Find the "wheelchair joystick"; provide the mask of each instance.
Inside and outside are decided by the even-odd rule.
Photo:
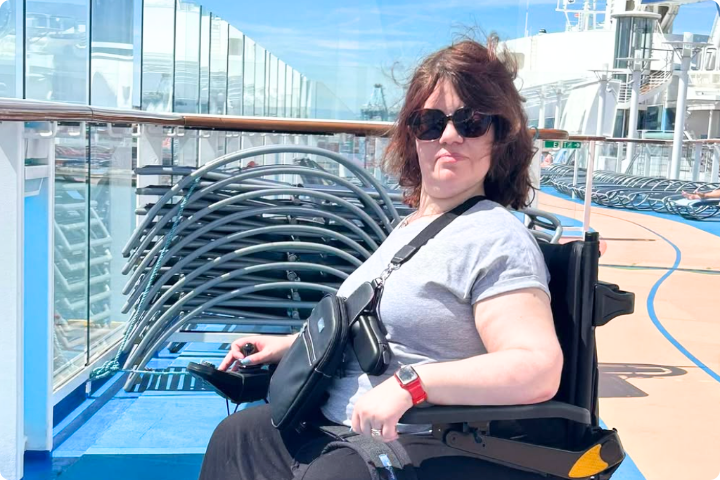
[[[253,354],[257,352],[257,350],[254,344],[250,343],[247,343],[241,347],[241,350],[244,356],[246,357]]]
[[[244,357],[246,358],[251,355],[258,352],[256,346],[252,343],[246,343],[240,349]],[[241,362],[240,368],[245,370],[257,368],[261,368],[263,365],[244,365],[243,366]]]
[[[262,364],[244,366],[240,363],[238,371],[229,370],[225,371],[218,370],[212,362],[203,361],[199,363],[190,362],[187,368],[190,373],[202,379],[221,396],[235,404],[266,400],[269,383],[274,368],[264,369]],[[239,348],[245,358],[259,351],[253,343],[246,343]]]

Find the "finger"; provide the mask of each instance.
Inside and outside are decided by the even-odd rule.
[[[271,352],[267,350],[261,350],[261,351],[243,358],[238,359],[240,364],[244,366],[255,365],[259,365],[267,363],[268,359],[272,356]]]
[[[222,370],[223,371],[227,369],[234,361],[235,359],[232,350],[225,356],[225,357],[221,363],[218,367],[218,370]]]
[[[383,424],[382,433],[382,438],[384,442],[388,442],[393,441],[398,439],[397,428],[396,429],[397,423],[395,422],[388,422]]]
[[[354,410],[352,415],[351,424],[352,431],[358,434],[362,434],[362,421],[360,416],[357,410]]]
[[[227,370],[229,366],[234,366],[235,359],[241,359],[242,355],[240,352],[239,346],[234,343],[232,343],[229,351],[221,363],[218,367],[219,370]]]
[[[381,430],[382,428],[382,424],[374,420],[368,419],[366,419],[363,423],[363,434],[367,435],[372,437],[372,431],[378,429],[376,430]]]
[[[256,364],[258,363],[262,363],[261,359],[257,358],[262,356],[261,355],[255,354],[254,355],[250,355],[246,357],[239,359],[239,363],[243,366],[247,366]]]

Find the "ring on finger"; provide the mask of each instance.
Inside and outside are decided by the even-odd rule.
[[[373,428],[371,430],[371,436],[375,438],[378,438],[382,436],[382,434],[381,429],[377,429]]]

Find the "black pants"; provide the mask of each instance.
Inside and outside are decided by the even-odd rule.
[[[369,475],[367,467],[360,456],[348,449],[336,450],[321,456],[322,449],[334,439],[316,430],[281,435],[271,424],[269,406],[265,405],[243,410],[223,420],[215,431],[210,441],[201,470],[200,480],[369,480]],[[462,455],[431,436],[408,435],[400,437],[400,442],[405,448],[414,466],[419,480],[456,480],[460,479],[481,480],[535,480],[543,477],[511,469],[478,459]]]

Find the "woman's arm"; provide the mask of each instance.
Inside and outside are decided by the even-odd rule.
[[[488,353],[458,361],[419,365],[416,370],[428,395],[428,402],[439,405],[505,405],[538,403],[552,398],[558,390],[562,368],[562,352],[556,334],[548,296],[539,289],[530,288],[495,296],[474,305],[475,325]]]
[[[439,405],[506,405],[538,403],[552,398],[558,390],[563,362],[562,352],[556,335],[548,297],[541,289],[530,288],[497,295],[481,301],[473,307],[477,330],[489,353],[462,360],[419,365],[415,367],[421,382],[428,395],[428,402]],[[396,426],[400,418],[412,405],[411,394],[402,388],[395,378],[391,377],[362,396],[355,405],[352,417],[352,427],[355,432],[370,435],[373,429],[379,430],[383,441],[391,441],[397,438]]]
[[[720,199],[720,189],[708,192],[694,193],[682,192],[685,197],[691,199]]]

